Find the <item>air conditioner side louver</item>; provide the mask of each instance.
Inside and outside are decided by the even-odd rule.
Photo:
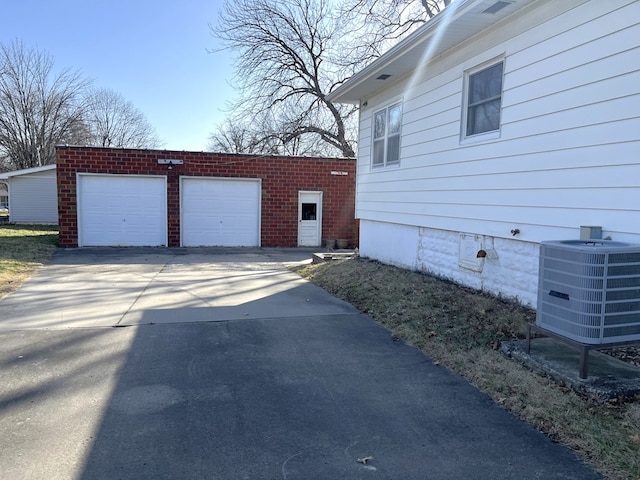
[[[608,344],[622,342],[640,341],[640,245],[604,240],[566,240],[541,242],[539,280],[536,325],[542,328],[582,344]]]

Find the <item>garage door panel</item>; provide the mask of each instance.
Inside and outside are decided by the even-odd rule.
[[[258,246],[260,239],[260,203],[261,189],[259,181],[246,179],[191,178],[183,178],[181,190],[181,203],[182,215],[181,222],[183,246]]]
[[[79,229],[81,246],[163,246],[167,244],[166,223],[166,185],[164,177],[144,177],[120,175],[88,175],[79,177]]]

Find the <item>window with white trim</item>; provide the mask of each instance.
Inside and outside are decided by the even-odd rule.
[[[402,118],[402,103],[397,103],[374,113],[373,138],[373,148],[372,167],[381,167],[389,165],[397,165],[400,161],[400,142]]]
[[[501,105],[504,60],[496,63],[467,72],[466,77],[464,110],[463,115],[464,119],[463,138],[500,131]]]

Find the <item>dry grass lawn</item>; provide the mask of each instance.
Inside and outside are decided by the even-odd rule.
[[[58,244],[58,227],[41,225],[0,225],[0,298],[18,288],[39,267],[51,258]]]
[[[353,259],[309,265],[297,270],[303,276],[335,295],[347,301],[391,330],[392,334],[421,349],[436,362],[460,374],[490,396],[499,404],[542,431],[552,440],[569,446],[609,479],[640,480],[640,399],[621,399],[615,402],[599,403],[576,393],[571,389],[529,369],[496,351],[501,341],[524,338],[526,323],[536,320],[532,310],[426,275],[364,259]]]

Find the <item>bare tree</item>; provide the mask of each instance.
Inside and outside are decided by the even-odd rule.
[[[239,120],[230,118],[226,120],[211,133],[209,139],[208,149],[214,152],[237,153],[255,154],[260,153],[277,153],[264,148],[261,143],[262,131],[259,136],[254,130],[256,125],[245,124]]]
[[[208,148],[212,151],[222,152],[275,155],[310,156],[324,156],[336,151],[332,148],[327,148],[327,144],[319,141],[312,135],[294,135],[290,132],[296,128],[293,120],[289,118],[290,112],[279,112],[278,105],[273,108],[247,120],[240,117],[229,117],[210,135]],[[301,118],[299,124],[304,123]],[[299,113],[294,111],[293,115]]]
[[[326,95],[344,79],[330,62],[331,51],[339,48],[342,33],[332,15],[332,1],[325,0],[226,0],[219,16],[218,27],[212,27],[213,34],[224,42],[227,48],[238,52],[236,78],[242,98],[231,106],[238,117],[240,111],[243,118],[259,118],[267,112],[274,118],[276,127],[262,132],[264,145],[271,145],[268,140],[273,140],[274,135],[280,135],[281,146],[314,145],[313,150],[326,154],[337,153],[350,157],[355,155],[354,107],[334,104],[326,99]]]
[[[340,17],[349,18],[352,27],[350,41],[346,42],[341,57],[341,63],[352,68],[359,68],[371,62],[400,40],[446,8],[454,0],[344,0],[340,10]]]
[[[102,88],[91,91],[86,100],[86,112],[84,116],[84,121],[88,129],[88,138],[86,143],[93,146],[127,148],[156,148],[162,144],[155,131],[142,112],[120,94],[112,90]]]
[[[54,75],[52,58],[45,53],[32,49],[25,48],[22,43],[14,42],[8,45],[0,45],[0,154],[9,168],[20,169],[55,163],[55,145],[64,142],[74,142],[76,135],[82,134],[81,120],[83,111],[82,94],[88,82],[82,78],[78,72],[66,70]]]

